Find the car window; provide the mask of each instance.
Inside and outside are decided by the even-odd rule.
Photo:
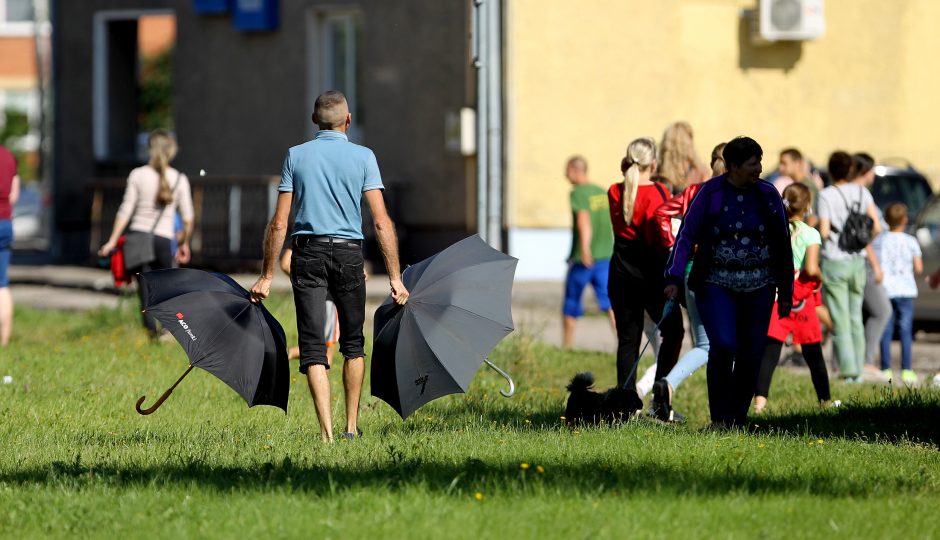
[[[882,211],[889,204],[893,202],[901,202],[907,205],[909,217],[911,223],[932,195],[929,185],[922,177],[913,175],[888,174],[876,177],[871,189],[872,194],[876,204]]]

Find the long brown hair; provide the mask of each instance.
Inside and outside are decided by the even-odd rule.
[[[695,150],[693,139],[693,131],[691,125],[683,120],[669,125],[664,132],[660,146],[659,167],[660,173],[669,179],[670,184],[676,191],[681,191],[688,185],[690,172],[694,170],[705,172],[706,168]]]
[[[170,163],[175,156],[178,149],[176,141],[171,133],[162,129],[158,129],[151,132],[148,141],[149,165],[158,173],[160,180],[160,184],[156,200],[156,204],[164,206],[169,205],[173,200],[173,193],[166,175],[166,171]]]

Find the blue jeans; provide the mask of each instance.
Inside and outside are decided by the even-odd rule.
[[[881,369],[889,369],[891,365],[891,353],[890,349],[896,321],[901,344],[902,364],[902,370],[910,370],[912,365],[912,327],[914,307],[914,298],[891,298],[890,300],[893,310],[881,340]]]
[[[743,292],[735,291],[710,283],[704,283],[698,293],[698,305],[709,341],[709,351],[707,371],[709,406],[712,422],[731,426],[744,424],[756,387],[775,295],[775,288],[769,285],[753,291]]]
[[[565,289],[565,297],[563,307],[563,315],[576,318],[582,316],[584,312],[582,301],[583,292],[588,284],[592,284],[599,308],[603,312],[607,312],[612,308],[608,295],[608,282],[610,263],[609,259],[595,260],[592,267],[588,267],[578,262],[571,263],[567,275]]]
[[[0,220],[0,288],[5,288],[9,286],[9,281],[8,270],[11,258],[11,249],[13,238],[12,220]]]
[[[706,364],[708,360],[709,340],[696,303],[696,294],[686,286],[686,305],[691,327],[694,347],[681,357],[676,365],[665,377],[673,391],[687,378],[694,372]]]

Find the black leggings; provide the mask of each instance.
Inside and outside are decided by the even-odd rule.
[[[172,253],[172,243],[170,238],[153,235],[155,260],[149,263],[135,269],[130,269],[137,280],[138,288],[138,293],[142,309],[145,304],[147,293],[146,288],[139,279],[139,274],[148,271],[163,269],[172,268],[174,260],[174,253]],[[158,333],[160,327],[156,319],[152,317],[149,313],[143,312],[142,317],[143,324],[154,336]]]
[[[810,370],[811,378],[819,401],[827,401],[831,399],[827,369],[823,357],[821,343],[802,344],[802,354]],[[756,394],[757,396],[768,397],[774,371],[779,361],[783,343],[772,338],[768,337],[760,369]]]
[[[661,266],[649,264],[647,252],[639,246],[617,241],[611,263],[608,282],[608,292],[614,314],[618,340],[616,360],[618,386],[633,388],[636,383],[636,368],[641,345],[645,311],[657,324],[662,317],[665,300]],[[676,306],[659,327],[663,341],[657,361],[656,380],[664,378],[677,363],[683,339],[683,326],[680,307]]]

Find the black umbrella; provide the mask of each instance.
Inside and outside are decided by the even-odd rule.
[[[441,396],[466,391],[481,363],[485,362],[511,382],[510,392],[501,392],[510,397],[515,388],[510,377],[490,363],[486,357],[499,341],[513,330],[511,310],[511,291],[517,260],[490,247],[478,236],[474,235],[405,270],[402,280],[411,294],[405,306],[397,306],[390,297],[377,309],[374,319],[375,335],[372,354],[371,394],[389,403],[404,419],[422,405]]]
[[[196,366],[213,374],[231,387],[251,406],[262,404],[280,407],[286,412],[289,388],[289,369],[284,330],[264,306],[250,302],[248,292],[228,276],[191,269],[168,269],[142,273],[139,284],[143,288],[144,310],[158,320],[181,344],[190,358],[190,368],[148,409],[141,408],[145,395],[137,401],[136,409],[139,414],[151,414],[165,401],[180,382]]]

